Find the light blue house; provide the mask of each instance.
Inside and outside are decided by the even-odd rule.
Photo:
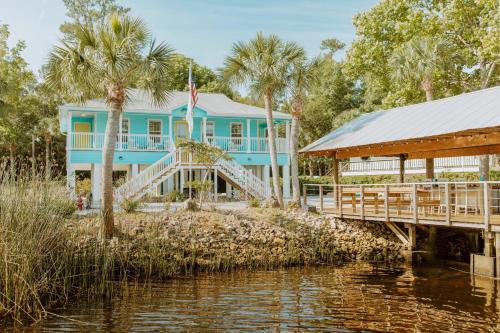
[[[132,97],[123,110],[121,118],[114,160],[114,170],[126,173],[127,182],[114,191],[119,200],[128,197],[140,197],[147,193],[163,194],[175,190],[184,190],[184,184],[189,178],[188,173],[191,169],[191,179],[199,179],[205,175],[206,170],[200,165],[189,166],[175,147],[181,138],[187,138],[188,132],[185,116],[187,107],[188,92],[174,92],[165,107],[156,107],[152,105],[148,96],[137,90],[132,92]],[[229,197],[248,195],[263,197],[269,196],[271,192],[270,179],[271,173],[265,109],[235,102],[222,94],[198,93],[199,100],[194,110],[193,139],[220,147],[232,156],[233,160],[219,162],[210,176],[214,184],[215,196],[223,194]],[[93,203],[98,204],[100,200],[100,193],[102,166],[102,149],[107,119],[106,103],[102,100],[92,100],[84,105],[66,104],[60,107],[60,117],[61,131],[67,134],[67,162],[68,188],[75,190],[75,174],[81,171],[90,171],[92,185]],[[276,125],[278,161],[280,168],[280,175],[283,179],[283,190],[285,198],[290,195],[289,140],[290,124],[290,115],[274,111],[274,120]]]

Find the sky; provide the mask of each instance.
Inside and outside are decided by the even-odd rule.
[[[292,40],[303,46],[311,57],[320,53],[319,47],[321,40],[334,37],[348,44],[353,40],[355,33],[351,18],[357,13],[368,10],[376,4],[377,0],[193,0],[117,0],[120,5],[131,8],[131,15],[141,16],[149,26],[155,38],[159,41],[165,41],[178,52],[192,58],[198,63],[216,69],[222,66],[224,59],[231,51],[232,44],[236,41],[246,41],[255,36],[256,32],[261,31],[266,34],[273,33],[286,40]],[[11,34],[9,42],[11,46],[18,40],[24,40],[27,45],[24,55],[33,70],[37,72],[45,61],[52,46],[58,43],[61,36],[59,29],[60,24],[66,20],[66,11],[62,0],[0,0],[0,24],[8,24]]]

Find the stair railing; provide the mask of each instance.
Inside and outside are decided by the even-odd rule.
[[[176,164],[179,160],[180,150],[175,150],[166,155],[154,163],[149,166],[137,175],[128,181],[123,184],[114,191],[115,200],[119,202],[128,197],[132,196],[136,194],[142,189],[146,186],[152,184],[154,180],[161,176],[169,168]]]

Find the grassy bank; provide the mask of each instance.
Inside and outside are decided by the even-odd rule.
[[[200,271],[227,271],[237,268],[263,268],[320,263],[333,264],[354,260],[394,261],[400,259],[401,244],[386,230],[377,224],[365,225],[358,222],[346,222],[326,219],[320,216],[291,211],[285,212],[269,209],[251,209],[239,212],[208,211],[147,214],[117,214],[116,238],[106,243],[100,242],[98,217],[78,218],[71,216],[73,203],[66,200],[62,186],[56,182],[20,181],[13,183],[4,181],[0,189],[0,230],[2,237],[0,244],[0,317],[11,317],[18,321],[41,319],[52,305],[63,302],[75,296],[110,296],[113,292],[114,282],[122,280],[149,280],[162,281],[175,275],[190,274]]]

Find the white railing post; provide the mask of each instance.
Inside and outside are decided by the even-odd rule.
[[[446,183],[445,186],[445,190],[446,208],[446,219],[447,225],[451,225],[451,185],[450,183]]]
[[[413,216],[413,221],[416,225],[418,222],[418,197],[417,184],[413,183],[415,184],[412,184],[412,196],[413,202],[412,200]]]
[[[203,117],[202,120],[202,142],[207,143],[207,133],[206,135],[207,129],[207,117]]]
[[[384,186],[384,213],[386,222],[389,222],[389,187],[386,183]]]
[[[250,130],[251,123],[251,119],[248,118],[246,123],[247,131],[247,139],[246,137],[247,144],[247,152],[250,153],[251,151],[250,141],[251,137],[251,128]]]
[[[489,232],[490,230],[490,211],[489,198],[490,200],[489,186],[487,182],[482,183],[483,189],[483,197],[484,203],[483,201],[484,213],[484,227],[485,231]]]
[[[170,115],[168,116],[169,122],[169,137],[170,141],[172,144],[172,145],[174,144],[173,135],[173,126],[172,115]]]

